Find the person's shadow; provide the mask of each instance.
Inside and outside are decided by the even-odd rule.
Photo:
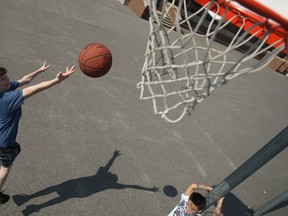
[[[155,192],[159,192],[159,188],[154,186],[154,187],[149,188],[137,185],[130,185],[118,183],[118,179],[117,175],[111,173],[109,170],[113,163],[116,158],[121,155],[119,151],[115,151],[112,157],[109,161],[106,166],[100,167],[95,175],[80,178],[69,180],[42,190],[30,195],[14,195],[13,199],[16,205],[20,206],[32,199],[37,197],[44,196],[56,192],[59,196],[41,204],[37,205],[29,205],[22,211],[23,215],[28,215],[41,210],[43,208],[64,202],[65,201],[72,198],[82,198],[87,197],[104,190],[109,189],[121,189],[130,188],[139,190],[143,190]]]

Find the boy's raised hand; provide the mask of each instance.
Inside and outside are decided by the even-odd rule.
[[[35,71],[32,72],[24,76],[20,79],[18,80],[19,84],[19,87],[25,85],[29,84],[37,75],[47,70],[50,66],[51,65],[47,65],[46,66],[47,62],[46,60],[41,67]]]
[[[67,78],[72,74],[75,72],[75,65],[74,65],[69,69],[68,65],[66,68],[66,72],[64,74],[61,70],[56,76],[57,82],[59,83],[66,79]]]
[[[75,72],[75,65],[70,68],[67,65],[66,70],[66,72],[64,73],[60,71],[56,76],[54,79],[42,82],[25,88],[22,90],[24,99],[26,99],[32,96],[49,88],[61,82],[67,78],[72,74]],[[44,71],[50,66],[45,65],[47,64],[46,63],[45,61],[43,65],[40,69]],[[40,72],[39,70],[38,73]],[[34,75],[35,77],[35,72]]]
[[[45,61],[42,66],[38,69],[39,72],[43,72],[47,70],[50,66],[51,65],[46,65],[47,63],[47,61]]]

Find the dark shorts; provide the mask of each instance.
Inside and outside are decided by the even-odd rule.
[[[6,148],[0,148],[0,166],[6,167],[7,168],[11,166],[13,162],[21,151],[21,147],[20,146],[16,141],[15,145],[10,146]]]

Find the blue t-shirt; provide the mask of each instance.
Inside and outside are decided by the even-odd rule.
[[[21,117],[21,106],[24,102],[24,98],[23,95],[22,90],[16,90],[19,85],[20,84],[16,81],[11,81],[10,84],[10,89],[4,93],[0,93],[0,146],[1,148],[5,148],[7,147],[15,144],[18,130],[19,121]]]

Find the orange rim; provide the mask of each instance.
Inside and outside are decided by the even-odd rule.
[[[287,44],[288,34],[288,20],[281,16],[279,14],[263,5],[254,0],[235,0],[248,9],[239,7],[239,6],[234,4],[227,0],[216,0],[220,7],[219,10],[219,15],[223,14],[226,6],[230,7],[226,15],[225,19],[228,20],[235,16],[239,14],[243,16],[248,18],[245,23],[244,30],[248,30],[254,23],[259,22],[263,24],[263,26],[257,26],[250,31],[251,35],[252,34],[260,30],[269,29],[271,32],[267,41],[268,45],[280,40],[280,39],[284,39],[282,43],[277,43],[274,47],[278,47],[286,43],[286,47],[283,52],[288,55],[288,48]],[[199,4],[203,6],[211,0],[194,0]],[[241,26],[241,21],[234,19],[230,22],[239,27]],[[216,12],[217,8],[212,6],[211,11]],[[261,38],[262,34],[257,34],[256,37]],[[270,21],[273,20],[274,22]]]

